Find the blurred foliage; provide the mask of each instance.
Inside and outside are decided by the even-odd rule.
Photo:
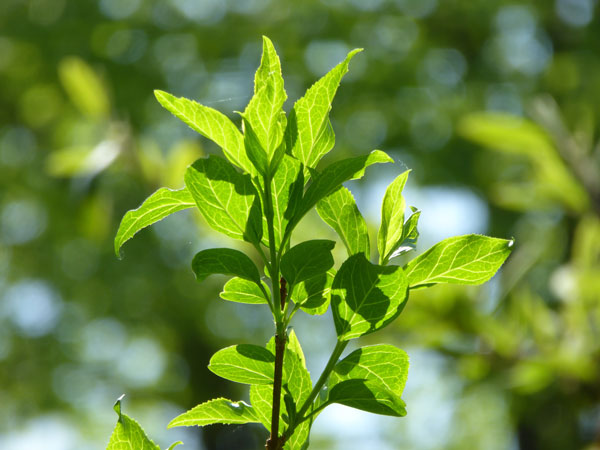
[[[412,169],[414,204],[422,209],[422,246],[454,228],[457,214],[462,231],[516,238],[516,250],[500,275],[484,290],[449,287],[415,293],[391,336],[413,358],[407,388],[408,417],[392,422],[371,422],[363,415],[355,428],[382,448],[589,449],[600,448],[600,83],[598,4],[593,0],[555,0],[546,2],[401,0],[329,0],[289,3],[270,0],[83,0],[2,0],[0,8],[0,449],[98,449],[106,444],[115,419],[111,407],[117,397],[127,391],[130,411],[162,445],[181,438],[189,448],[256,448],[263,439],[253,427],[215,428],[182,436],[161,430],[176,413],[216,395],[240,397],[205,368],[213,351],[233,341],[264,342],[271,330],[269,320],[250,306],[240,311],[217,299],[220,283],[197,285],[188,266],[194,253],[219,241],[196,216],[182,212],[144,232],[125,249],[125,261],[115,260],[111,243],[120,217],[160,186],[180,187],[185,165],[216,149],[161,110],[151,94],[155,88],[192,98],[226,112],[243,109],[252,92],[251,79],[260,57],[260,34],[268,34],[281,54],[290,102],[353,47],[364,47],[337,96],[332,119],[340,152],[350,154],[381,148]],[[323,416],[313,448],[366,448],[357,435],[347,442],[337,436],[335,418]],[[352,187],[366,213],[382,196],[376,184]],[[301,341],[313,342],[314,355],[330,333],[298,330]],[[305,233],[323,225],[308,217]]]

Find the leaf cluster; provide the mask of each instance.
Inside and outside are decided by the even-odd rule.
[[[391,260],[415,248],[418,238],[417,228],[420,212],[413,208],[412,215],[405,220],[406,203],[402,193],[410,172],[401,173],[388,187],[383,200],[377,244],[378,263],[370,262],[371,250],[367,226],[345,182],[362,177],[369,165],[394,162],[387,154],[376,149],[367,155],[341,160],[323,167],[320,160],[334,147],[335,137],[329,117],[332,101],[352,58],[361,50],[356,49],[317,82],[294,105],[288,115],[282,108],[287,98],[279,58],[271,41],[264,37],[262,59],[255,76],[254,95],[241,115],[241,130],[221,112],[190,100],[156,90],[156,98],[165,108],[196,131],[221,147],[224,157],[214,155],[197,160],[185,171],[185,188],[175,191],[160,188],[137,209],[125,214],[114,242],[118,256],[122,245],[139,230],[179,210],[197,207],[209,227],[231,238],[249,243],[256,250],[251,256],[232,248],[205,249],[196,254],[191,265],[199,282],[215,273],[231,276],[220,295],[224,300],[268,306],[272,312],[276,334],[267,345],[241,344],[222,349],[211,358],[209,369],[220,377],[250,386],[250,405],[221,398],[208,401],[175,418],[169,426],[203,426],[215,423],[261,423],[271,433],[267,449],[299,449],[308,447],[310,428],[317,415],[330,404],[337,403],[377,414],[403,416],[407,413],[401,397],[409,367],[407,353],[390,345],[363,346],[339,360],[349,341],[384,328],[401,314],[411,290],[441,283],[480,284],[491,278],[510,254],[512,242],[478,235],[459,236],[442,241],[403,266],[390,264]],[[337,341],[327,366],[314,384],[307,369],[300,341],[288,325],[299,309],[310,314],[322,314],[331,306]],[[334,241],[314,239],[292,245],[292,234],[304,216],[314,208],[325,223],[334,229],[346,249],[347,257],[337,270],[333,255]],[[134,432],[125,432],[121,414],[117,427],[119,436],[134,436]],[[112,439],[109,448],[118,448],[121,437]]]

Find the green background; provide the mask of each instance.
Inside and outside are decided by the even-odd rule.
[[[448,236],[474,232],[516,239],[515,251],[499,275],[482,288],[442,286],[413,294],[401,317],[384,331],[360,340],[361,344],[392,342],[411,355],[411,368],[405,393],[408,415],[401,419],[378,417],[339,406],[323,412],[314,426],[311,449],[591,449],[600,447],[600,154],[597,129],[600,123],[600,23],[596,0],[517,2],[480,0],[334,0],[291,2],[268,0],[3,0],[0,4],[0,449],[97,449],[105,447],[116,418],[111,405],[125,392],[124,412],[135,417],[161,447],[181,438],[189,449],[260,449],[266,434],[257,426],[216,426],[203,429],[164,430],[168,421],[180,412],[213,397],[248,398],[244,387],[223,381],[205,369],[211,355],[221,347],[240,342],[261,344],[273,333],[268,311],[255,305],[235,305],[218,299],[223,277],[197,284],[190,269],[191,257],[200,249],[234,244],[208,229],[198,215],[183,211],[146,230],[124,246],[124,260],[115,259],[112,243],[120,218],[160,186],[181,187],[184,168],[199,157],[219,151],[161,108],[151,93],[155,88],[191,98],[233,116],[249,101],[263,33],[272,39],[281,57],[289,107],[315,81],[355,47],[366,48],[353,61],[333,104],[332,119],[337,141],[329,161],[379,148],[391,154],[398,164],[370,169],[364,181],[348,184],[373,230],[373,247],[385,185],[408,167],[412,170],[405,194],[408,203],[422,209],[419,251]],[[315,379],[335,342],[331,316],[310,320],[299,315],[294,323]],[[302,237],[333,238],[332,233],[315,215],[305,218]]]

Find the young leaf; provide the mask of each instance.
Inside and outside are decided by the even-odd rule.
[[[349,379],[336,384],[329,393],[329,398],[328,403],[337,403],[372,413],[400,417],[406,415],[405,404],[399,397],[379,383],[370,380],[356,379]]]
[[[203,403],[180,415],[175,418],[168,424],[168,428],[183,426],[204,426],[212,424],[234,424],[257,423],[259,420],[252,406],[242,401],[236,402],[223,398],[218,398]]]
[[[259,420],[268,431],[270,431],[271,427],[272,399],[273,401],[273,386],[254,384],[250,386],[250,401],[254,409]],[[284,432],[286,425],[286,420],[280,420],[279,427],[279,432],[280,434]],[[285,405],[284,392],[282,392],[280,401],[281,405]]]
[[[342,187],[333,193],[319,201],[317,204],[317,211],[323,221],[333,228],[341,238],[348,251],[348,256],[361,252],[363,252],[369,259],[370,255],[369,237],[366,223],[358,208],[350,191],[344,187]]]
[[[331,269],[325,273],[320,274],[310,278],[294,286],[291,295],[291,300],[296,304],[305,312],[312,315],[318,315],[323,314],[327,311],[329,304],[331,287],[335,274],[335,270]]]
[[[215,155],[208,158],[200,159],[188,168],[185,174],[185,182],[199,209],[206,221],[212,228],[233,238],[247,241],[256,244],[260,243],[262,235],[262,214],[259,198],[249,176],[238,173],[233,166],[223,159]]]
[[[388,260],[392,259],[407,252],[415,249],[419,234],[417,227],[419,218],[421,212],[412,207],[414,213],[407,220],[403,226],[403,231],[396,248],[389,256]],[[387,264],[387,260],[383,263]]]
[[[399,315],[403,308],[408,295],[408,283],[403,270],[398,266],[380,266],[371,264],[362,252],[352,256],[345,261],[338,271],[333,282],[331,297],[333,315],[337,333],[340,340],[349,340],[375,331],[387,325]]]
[[[307,167],[314,168],[325,153],[333,147],[323,143],[323,133],[329,133],[328,127],[329,125],[328,116],[334,96],[343,76],[348,70],[348,65],[353,56],[363,49],[355,49],[348,54],[344,61],[339,64],[307,90],[306,94],[296,102],[290,115],[286,132],[287,148]],[[329,136],[324,142],[328,142]],[[315,144],[320,141],[320,145]]]
[[[259,286],[261,282],[258,270],[250,258],[243,253],[237,250],[224,248],[202,250],[194,256],[192,263],[192,268],[198,281],[202,281],[210,275],[215,274],[231,275],[252,281]]]
[[[274,372],[274,365],[275,357],[272,352],[263,347],[249,344],[242,344],[231,346],[223,349],[214,354],[210,361],[208,368],[217,375],[223,378],[233,381],[246,384],[273,384]]]
[[[236,126],[224,115],[218,111],[200,104],[194,101],[184,98],[178,98],[168,93],[156,89],[154,92],[157,99],[162,106],[193,129],[202,135],[211,140],[221,147],[226,157],[234,164],[252,175],[256,172],[252,164],[247,157],[245,149],[242,135]]]
[[[239,277],[234,277],[225,284],[223,290],[220,294],[220,297],[225,300],[241,303],[252,304],[263,304],[268,303],[265,295],[265,291],[268,295],[269,290],[268,286],[263,282],[261,281],[264,291],[264,293],[256,283]]]
[[[474,285],[483,283],[491,278],[497,271],[512,251],[513,241],[473,234],[445,239],[408,263],[405,268],[410,288],[422,287],[438,283],[444,283]]]
[[[127,212],[122,219],[116,236],[114,242],[115,251],[118,257],[120,256],[119,250],[122,245],[139,231],[144,228],[162,219],[175,212],[195,206],[194,199],[187,189],[183,189],[174,191],[166,188],[161,188],[145,200],[139,208]]]
[[[335,241],[323,240],[310,240],[298,244],[285,253],[281,259],[281,272],[286,281],[291,285],[298,283],[320,274],[324,273],[332,267],[334,263],[333,257],[331,251],[335,245]]]
[[[293,216],[295,209],[302,197],[304,189],[304,182],[302,166],[298,160],[288,155],[284,155],[282,160],[275,173],[271,185],[272,189],[273,215],[273,223],[275,238],[275,246],[278,250],[284,232],[290,220]],[[263,237],[268,236],[267,220],[263,216]]]
[[[260,65],[255,77],[255,92],[243,115],[245,131],[247,135],[245,140],[246,150],[250,159],[263,175],[270,170],[271,163],[275,160],[279,160],[286,147],[281,145],[286,124],[285,115],[282,116],[282,107],[287,97],[284,86],[279,59],[272,43],[268,38],[263,37],[263,54]],[[248,131],[252,136],[248,140]]]
[[[342,360],[336,364],[328,382],[329,389],[342,381],[349,379],[362,379],[377,382],[384,386],[385,388],[399,397],[402,395],[408,374],[409,362],[408,355],[403,351],[391,345],[381,345],[367,346],[355,350]]]
[[[387,188],[382,203],[381,222],[378,234],[378,250],[380,257],[380,264],[385,265],[389,260],[391,255],[400,245],[402,241],[404,226],[404,213],[406,205],[402,192],[411,171],[407,170],[396,178]]]
[[[118,420],[107,447],[107,450],[129,450],[133,449],[140,450],[160,450],[160,447],[148,438],[141,426],[134,420],[121,412],[121,401],[123,397],[122,395],[114,405],[114,409],[118,416]]]
[[[338,189],[342,183],[352,179],[356,179],[362,177],[366,168],[371,165],[377,163],[382,163],[393,162],[393,159],[383,152],[378,150],[375,150],[367,155],[360,156],[335,162],[328,166],[319,174],[316,177],[306,191],[299,206],[294,218],[293,226],[309,211],[316,205],[318,201],[328,196]]]

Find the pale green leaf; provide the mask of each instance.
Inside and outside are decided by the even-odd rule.
[[[212,228],[233,238],[243,240],[257,244],[261,242],[262,232],[262,214],[259,198],[249,176],[238,173],[232,165],[222,158],[213,155],[208,158],[200,159],[188,168],[185,174],[185,181],[187,188],[192,195],[198,208],[207,222]]]
[[[322,273],[295,285],[292,290],[291,299],[295,304],[300,305],[301,309],[305,312],[312,315],[318,315],[323,314],[328,310],[331,294],[331,287],[335,274],[335,270],[330,268],[326,273]]]
[[[332,284],[331,301],[336,329],[339,339],[344,340],[353,339],[380,329],[387,325],[399,315],[403,308],[408,295],[408,285],[406,277],[401,267],[397,266],[380,266],[370,263],[365,257],[363,253],[358,253],[345,261],[338,271]]]
[[[307,167],[314,168],[325,153],[331,149],[331,138],[334,133],[330,135],[328,114],[331,108],[331,104],[343,76],[348,70],[348,65],[353,56],[363,49],[355,49],[348,54],[344,61],[339,64],[307,90],[306,94],[296,102],[290,115],[286,132],[287,148]]]
[[[323,240],[309,240],[296,245],[286,252],[281,259],[281,272],[284,278],[291,286],[325,272],[333,266],[334,262],[331,251],[335,245],[335,241]]]
[[[232,163],[251,174],[256,172],[246,153],[242,134],[234,124],[223,114],[218,111],[200,104],[194,101],[184,98],[178,98],[168,93],[158,90],[154,90],[155,96],[162,106],[193,129],[202,135],[211,140],[221,147],[225,155]]]
[[[497,271],[512,251],[513,241],[473,234],[445,239],[408,263],[405,268],[410,287],[414,288],[439,283],[445,283],[474,285],[483,283],[491,278]]]
[[[414,213],[407,220],[403,226],[403,233],[394,251],[390,254],[388,259],[392,259],[407,252],[415,249],[419,235],[417,227],[421,212],[413,208]],[[385,261],[386,265],[387,261]]]
[[[260,422],[252,406],[242,401],[236,402],[223,398],[219,398],[208,401],[197,406],[173,419],[169,424],[168,428],[183,426],[204,426],[212,424],[238,424],[253,423]]]
[[[195,206],[194,199],[187,189],[183,189],[174,191],[166,188],[161,188],[145,200],[139,208],[127,212],[121,221],[114,243],[115,251],[118,257],[120,247],[142,229],[160,220],[175,212]]]
[[[240,383],[249,384],[273,384],[274,372],[274,365],[275,357],[273,353],[264,347],[248,344],[241,344],[222,349],[213,355],[208,366],[209,370],[223,378]]]
[[[58,73],[62,84],[74,105],[84,114],[96,120],[104,120],[108,118],[110,111],[110,104],[108,92],[104,84],[100,78],[95,72],[82,58],[71,56],[62,59],[59,64]]]
[[[349,379],[336,384],[329,393],[329,403],[337,403],[372,413],[400,417],[406,415],[405,404],[402,399],[379,383],[370,380],[356,379]]]
[[[304,178],[301,164],[297,159],[285,154],[275,173],[272,180],[271,185],[273,208],[273,224],[275,239],[275,246],[278,250],[284,232],[290,220],[293,216],[296,207],[301,200],[304,189]],[[268,235],[267,220],[263,216],[263,235],[266,239]]]
[[[358,208],[350,191],[343,186],[332,194],[324,198],[317,203],[317,212],[324,221],[335,230],[342,240],[348,251],[348,256],[362,252],[369,258],[370,254],[370,248],[368,231],[366,223]]]
[[[150,440],[140,425],[134,420],[121,412],[121,401],[123,397],[122,395],[114,405],[114,409],[118,416],[118,420],[107,447],[107,450],[160,450],[160,447]]]
[[[366,168],[372,164],[393,162],[393,159],[383,152],[377,149],[366,155],[350,158],[335,162],[325,168],[321,173],[317,174],[305,193],[295,215],[293,223],[294,225],[321,200],[340,188],[341,184],[349,180],[362,177]]]
[[[238,277],[234,277],[225,284],[223,290],[220,294],[220,297],[225,300],[241,303],[252,304],[263,304],[268,303],[265,295],[265,291],[268,295],[269,290],[268,286],[263,282],[261,281],[264,291],[254,282]]]
[[[350,379],[361,379],[374,381],[379,383],[399,397],[401,396],[407,379],[409,364],[409,359],[407,353],[391,345],[382,344],[380,345],[368,346],[357,349],[336,364],[332,372],[328,381],[329,390],[339,382]]]
[[[259,271],[253,262],[247,255],[240,251],[227,248],[204,249],[194,256],[192,263],[192,268],[198,281],[202,281],[211,274],[219,274],[235,276],[252,281],[258,285],[261,283]]]
[[[380,264],[386,264],[389,259],[391,254],[399,247],[403,239],[404,221],[404,213],[406,206],[405,200],[402,193],[410,172],[411,171],[407,170],[396,178],[387,188],[382,203],[381,218],[381,222],[378,234],[378,250],[380,257]]]

